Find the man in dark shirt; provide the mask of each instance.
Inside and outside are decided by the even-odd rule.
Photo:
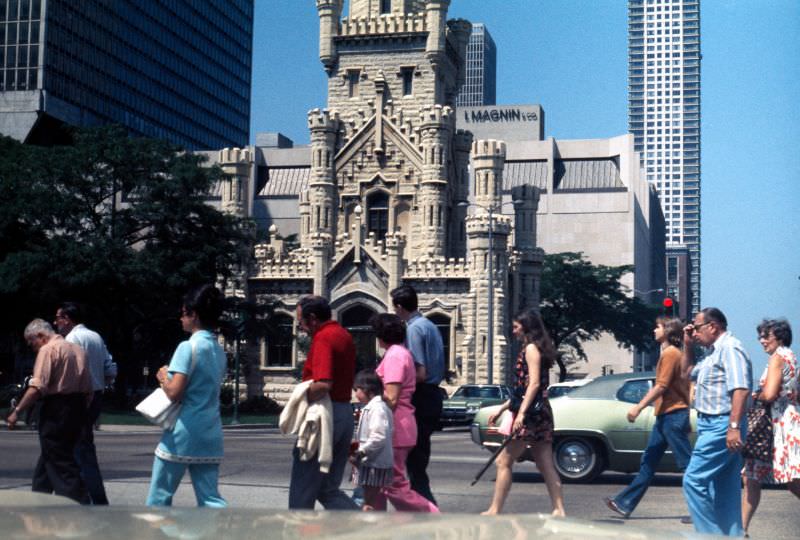
[[[18,421],[18,415],[38,401],[42,403],[38,425],[41,451],[34,473],[32,487],[35,492],[53,493],[73,499],[83,504],[90,502],[86,486],[82,480],[74,452],[87,414],[87,407],[92,395],[92,384],[84,353],[79,346],[66,342],[62,336],[56,334],[50,324],[40,319],[36,319],[26,326],[24,334],[26,340],[37,354],[33,374],[28,388],[17,406],[12,410],[7,419],[9,429],[13,429]]]
[[[317,500],[328,510],[351,510],[359,508],[340,488],[341,483],[347,463],[354,427],[351,395],[355,372],[355,346],[351,335],[336,322],[331,320],[331,309],[327,300],[318,296],[309,296],[301,299],[297,306],[297,318],[300,328],[312,336],[312,341],[302,372],[302,381],[313,380],[307,392],[308,402],[314,402],[328,395],[332,401],[333,415],[333,458],[329,473],[321,473],[318,456],[305,462],[300,460],[298,448],[294,447],[289,496],[289,509],[313,509]]]

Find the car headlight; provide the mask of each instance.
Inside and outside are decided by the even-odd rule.
[[[466,410],[471,413],[475,413],[480,409],[480,405],[474,405],[470,404],[472,405],[467,405]]]

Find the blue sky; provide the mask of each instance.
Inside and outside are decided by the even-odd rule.
[[[788,318],[800,343],[800,114],[800,3],[796,0],[703,0],[701,5],[702,91],[701,261],[703,306],[716,305],[727,314],[732,332],[742,339],[751,354],[757,378],[766,360],[755,338],[755,326],[764,316]],[[498,48],[497,100],[499,104],[539,103],[545,108],[546,135],[558,138],[601,138],[627,133],[627,3],[623,0],[453,0],[448,16],[486,24]],[[251,132],[280,131],[299,144],[307,144],[306,112],[326,104],[326,77],[318,58],[318,20],[314,0],[256,0]]]

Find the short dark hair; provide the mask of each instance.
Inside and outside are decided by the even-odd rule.
[[[703,314],[704,322],[713,322],[717,324],[722,330],[727,330],[727,320],[725,316],[720,309],[713,307],[709,307],[701,310],[700,314]]]
[[[409,312],[415,312],[418,308],[418,298],[415,289],[409,285],[403,285],[391,291],[391,296],[393,305],[398,305]]]
[[[297,305],[301,308],[302,318],[307,320],[309,316],[314,315],[319,322],[325,322],[331,319],[331,309],[328,300],[323,297],[315,295],[309,295],[300,299]]]
[[[83,323],[85,319],[85,311],[82,305],[76,302],[67,301],[60,304],[58,309],[61,310],[62,314],[67,316],[73,323],[78,324]]]
[[[787,319],[765,319],[757,326],[757,330],[759,337],[764,336],[768,336],[771,332],[776,339],[783,346],[790,347],[792,342],[792,331]]]
[[[378,338],[390,345],[404,343],[406,335],[406,330],[404,322],[396,315],[388,313],[375,314],[369,321],[375,331]]]
[[[355,376],[353,387],[355,389],[362,389],[368,394],[374,396],[383,396],[383,382],[374,369],[366,369],[358,372]]]
[[[214,286],[210,284],[205,284],[189,291],[184,297],[183,302],[183,306],[186,311],[195,314],[203,325],[210,328],[216,327],[223,310],[223,302],[224,298],[221,292]]]
[[[659,324],[663,326],[666,340],[669,344],[678,348],[682,348],[684,323],[678,318],[661,316],[656,319],[656,324]]]

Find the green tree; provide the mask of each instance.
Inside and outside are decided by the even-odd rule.
[[[176,341],[182,337],[177,317],[182,294],[192,286],[224,279],[249,258],[253,227],[250,222],[218,211],[207,203],[208,194],[222,177],[221,168],[204,166],[205,158],[163,141],[129,137],[124,129],[116,126],[74,131],[72,146],[29,147],[6,138],[0,140],[0,301],[18,308],[2,313],[2,331],[11,334],[2,341],[9,347],[33,316],[51,318],[59,300],[75,299],[94,307],[93,325],[104,335],[121,367],[122,375],[137,381],[143,363],[154,368],[168,359]]]
[[[630,295],[630,290],[619,281],[622,277],[633,270],[632,266],[609,266],[592,264],[580,253],[567,252],[545,255],[541,280],[541,313],[546,327],[558,352],[557,360],[560,371],[560,381],[566,377],[570,357],[587,360],[583,345],[584,341],[596,339],[603,333],[609,333],[625,348],[647,348],[652,345],[651,332],[653,322],[659,311]]]

